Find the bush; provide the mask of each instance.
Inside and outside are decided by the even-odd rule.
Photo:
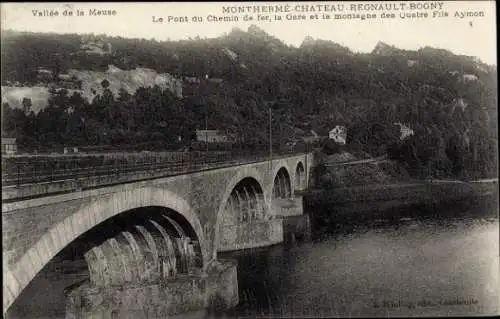
[[[343,151],[344,147],[344,146],[338,144],[334,141],[330,139],[325,139],[322,143],[323,152],[327,155],[337,154]]]

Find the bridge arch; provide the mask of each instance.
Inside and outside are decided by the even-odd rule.
[[[19,295],[40,270],[63,249],[83,234],[109,219],[125,212],[151,206],[167,208],[183,217],[191,227],[184,230],[198,240],[202,267],[206,267],[209,258],[208,247],[201,225],[196,213],[185,200],[174,193],[164,189],[153,187],[142,187],[114,193],[98,201],[93,201],[82,207],[73,214],[57,224],[42,236],[10,269],[4,263],[4,314]],[[179,219],[172,224],[173,231],[180,231],[175,224],[179,225]],[[143,235],[143,240],[148,241],[150,237]],[[145,233],[143,229],[137,228],[136,231]],[[148,227],[156,227],[153,223]],[[173,216],[168,216],[171,220]]]
[[[247,222],[254,219],[266,218],[266,212],[269,211],[269,202],[265,192],[264,183],[264,179],[256,169],[251,167],[243,167],[235,174],[227,185],[218,208],[215,228],[213,252],[212,253],[212,258],[215,259],[217,255],[217,250],[221,240],[220,234],[225,224],[230,224],[238,222]],[[243,217],[246,212],[247,219],[243,221]],[[239,210],[237,214],[234,213],[235,208]],[[234,220],[227,220],[232,218]]]
[[[304,165],[302,162],[303,161],[298,161],[296,165],[295,176],[295,189],[299,190],[303,190],[305,188],[306,184],[306,175]]]
[[[290,198],[293,193],[293,186],[291,182],[290,173],[289,175],[290,170],[287,165],[281,165],[276,171],[273,175],[274,177],[272,185],[272,198]]]
[[[253,220],[263,219],[264,215],[265,202],[263,189],[259,183],[253,177],[248,177],[241,180],[233,189],[228,199],[224,209],[224,214],[221,216],[223,224],[228,225],[249,222]]]
[[[194,273],[203,266],[199,241],[191,225],[181,214],[168,208],[156,206],[149,206],[130,210],[108,219],[77,238],[67,249],[80,244],[70,255],[83,255],[87,263],[90,276],[90,281],[93,286],[105,286],[129,283],[151,282],[182,274]]]

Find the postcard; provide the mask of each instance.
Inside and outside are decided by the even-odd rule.
[[[7,318],[269,318],[489,316],[500,315],[498,172],[498,117],[496,12],[495,1],[283,1],[279,2],[219,2],[1,3],[1,20],[3,315]]]

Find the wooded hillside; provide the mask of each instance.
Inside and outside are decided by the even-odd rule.
[[[356,53],[331,41],[319,40],[307,37],[299,48],[291,47],[252,25],[247,31],[235,29],[228,34],[212,39],[194,39],[164,42],[103,36],[97,37],[111,48],[107,54],[93,55],[82,50],[82,35],[67,35],[2,32],[2,86],[17,82],[22,86],[35,86],[41,81],[36,70],[42,68],[50,69],[53,78],[44,80],[51,89],[48,107],[36,115],[31,113],[29,97],[22,104],[24,109],[14,109],[3,103],[3,136],[17,137],[21,146],[28,149],[58,145],[86,145],[117,143],[136,143],[155,140],[170,143],[181,140],[185,144],[189,143],[196,127],[223,130],[237,133],[244,147],[259,147],[268,144],[268,106],[273,107],[273,137],[278,146],[302,131],[314,130],[323,135],[339,123],[348,127],[348,146],[376,155],[387,153],[419,172],[430,171],[432,175],[462,177],[497,176],[497,115],[496,66],[487,65],[472,57],[457,55],[442,49],[426,47],[416,51],[401,50],[379,43],[371,54]],[[105,72],[111,64],[123,70],[147,68],[184,80],[182,98],[158,87],[140,88],[132,94],[123,90],[113,95],[106,80],[102,82],[102,93],[89,102],[76,93],[70,95],[62,86],[58,76],[72,69]],[[402,143],[394,129],[394,122],[405,123],[416,132]],[[199,83],[188,83],[185,77],[200,78]],[[221,79],[212,83],[206,79]]]

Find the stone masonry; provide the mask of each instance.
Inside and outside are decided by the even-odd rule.
[[[283,240],[282,229],[273,211],[273,191],[278,170],[284,169],[289,177],[291,194],[294,194],[296,182],[298,191],[307,187],[307,178],[312,165],[312,154],[302,154],[274,160],[234,166],[183,175],[155,179],[62,194],[2,204],[2,215],[4,295],[4,314],[20,293],[41,269],[60,251],[80,236],[104,221],[129,210],[154,206],[167,208],[177,213],[187,220],[194,232],[199,247],[202,271],[206,271],[208,265],[217,258],[217,252],[221,240],[226,242],[224,250],[239,249],[276,243]],[[232,247],[228,247],[226,237],[221,238],[222,216],[228,212],[226,208],[228,200],[239,182],[248,178],[252,179],[261,191],[246,196],[250,213],[253,208],[252,199],[259,198],[255,203],[261,206],[266,218],[255,222],[240,223],[239,232],[245,234]],[[267,236],[268,238],[254,238],[254,236]],[[246,192],[251,188],[242,188]]]

